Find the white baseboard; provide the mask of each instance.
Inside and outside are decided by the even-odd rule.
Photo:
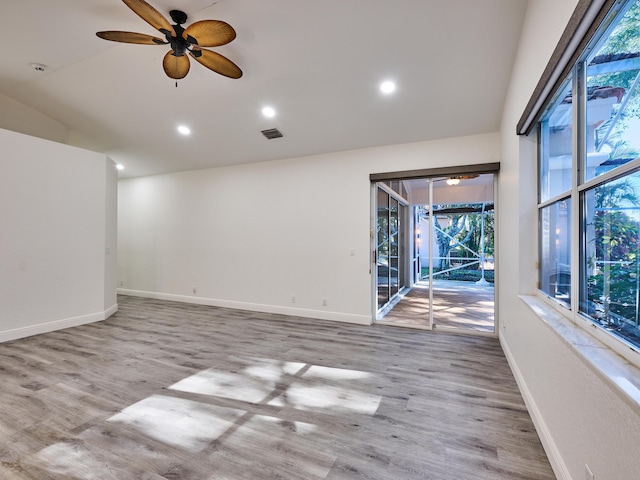
[[[558,480],[573,480],[567,467],[539,409],[528,387],[508,346],[501,336],[499,339],[509,365],[513,373],[535,427],[553,470]]]
[[[0,343],[40,334],[77,326],[96,322],[104,320],[117,311],[118,307],[116,303],[103,312],[99,312],[90,314],[51,321],[3,331],[0,331]]]
[[[118,311],[118,305],[116,302],[115,304],[105,310],[104,315],[104,319],[108,318],[114,314]]]
[[[364,315],[359,315],[336,312],[315,310],[269,305],[225,300],[184,295],[168,294],[118,288],[118,294],[186,303],[227,308],[285,315],[325,320],[364,325],[371,325],[371,318]]]

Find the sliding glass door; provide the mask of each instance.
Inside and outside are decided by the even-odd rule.
[[[407,263],[406,257],[407,247],[405,243],[405,227],[407,212],[407,203],[398,195],[385,185],[377,185],[376,218],[376,263],[377,285],[377,306],[378,312],[391,304],[406,285],[407,281],[405,272]]]
[[[424,329],[460,330],[490,333],[495,332],[494,266],[494,202],[495,180],[493,173],[402,180],[400,189],[407,195],[401,195],[387,184],[376,183],[374,187],[376,239],[374,255],[377,295],[375,321],[387,324],[407,326]]]
[[[389,254],[390,250],[389,245],[389,239],[390,235],[389,230],[389,219],[390,215],[389,206],[389,193],[378,186],[377,193],[377,219],[376,217],[377,233],[376,262],[377,274],[377,306],[379,310],[389,302],[390,298],[390,281]]]

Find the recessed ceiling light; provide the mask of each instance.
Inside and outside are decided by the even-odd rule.
[[[381,83],[380,88],[381,92],[385,94],[390,94],[394,92],[396,88],[396,86],[394,82],[390,81],[383,81],[385,82]]]
[[[271,118],[275,116],[276,114],[275,110],[271,107],[264,107],[262,110],[262,114],[266,117]]]
[[[191,132],[190,128],[186,126],[182,125],[181,125],[177,127],[178,132],[182,134],[183,135],[189,135]]]
[[[116,164],[116,169],[119,170],[123,170],[124,168],[124,166],[120,164]]]

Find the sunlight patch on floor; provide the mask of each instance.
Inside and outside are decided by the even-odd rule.
[[[303,378],[320,378],[330,380],[357,380],[370,378],[371,373],[357,370],[338,368],[313,365],[303,374]]]
[[[125,423],[152,438],[171,445],[183,448],[192,452],[199,452],[231,427],[245,412],[240,410],[209,405],[185,399],[171,397],[160,395],[152,395],[130,406],[107,420],[111,422]]]
[[[48,472],[58,475],[62,478],[90,480],[119,480],[118,474],[114,472],[106,465],[102,462],[96,459],[92,453],[83,446],[78,443],[66,442],[60,442],[49,446],[39,451],[31,458],[29,463],[33,463]]]
[[[273,395],[278,383],[285,377],[292,376],[299,372],[306,364],[291,362],[278,362],[265,360],[263,364],[257,365],[250,365],[236,373],[223,372],[212,369],[203,370],[172,385],[168,388],[174,390],[237,400],[258,404]]]
[[[318,411],[316,412],[347,411],[373,415],[377,410],[381,400],[380,396],[369,394],[342,386],[294,384],[287,389],[286,393],[270,401],[268,405],[283,407],[287,406],[296,409]]]
[[[266,359],[245,359],[252,363],[237,373],[221,372],[214,369],[203,370],[172,385],[169,389],[242,401],[256,404],[263,403],[273,406],[288,406],[305,410],[314,410],[318,411],[329,410],[350,411],[371,414],[375,413],[381,397],[358,391],[358,380],[368,379],[372,374],[363,371],[305,364],[296,362],[282,362]]]

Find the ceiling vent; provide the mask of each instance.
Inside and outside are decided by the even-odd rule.
[[[279,138],[283,137],[283,134],[276,128],[272,128],[274,129],[268,129],[261,132],[267,139],[272,139]]]

